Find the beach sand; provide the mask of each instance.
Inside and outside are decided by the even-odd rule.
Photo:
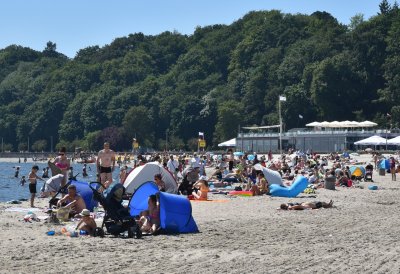
[[[225,202],[192,202],[193,214],[201,233],[191,234],[148,236],[138,239],[78,237],[74,238],[63,236],[46,236],[47,231],[57,227],[40,222],[27,223],[22,220],[25,213],[3,211],[12,205],[0,204],[0,236],[1,240],[0,259],[0,273],[19,273],[94,273],[105,272],[128,273],[400,273],[399,214],[400,177],[397,182],[390,182],[390,175],[380,176],[374,171],[374,181],[381,189],[374,191],[368,190],[368,182],[360,183],[365,188],[339,188],[335,191],[318,189],[316,194],[309,195],[303,194],[296,198],[282,198],[265,196],[253,197],[230,197],[223,195],[210,195],[210,199],[229,200]],[[325,201],[334,200],[334,208],[328,209],[296,211],[283,211],[275,209],[283,202]],[[39,200],[38,205],[46,206],[47,200]],[[27,207],[29,202],[23,202],[21,207]]]

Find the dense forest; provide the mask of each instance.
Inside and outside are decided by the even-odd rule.
[[[55,43],[48,42],[42,53],[16,44],[0,50],[0,135],[4,143],[4,150],[26,150],[30,141],[29,150],[50,150],[50,142],[58,146],[65,145],[71,150],[77,146],[94,150],[100,149],[103,140],[109,140],[115,150],[129,150],[132,145],[132,138],[136,137],[142,147],[164,149],[166,137],[169,149],[196,149],[198,132],[204,132],[208,148],[213,148],[220,142],[235,137],[239,126],[278,124],[278,95],[284,95],[288,100],[282,104],[282,115],[285,128],[303,127],[306,123],[317,120],[369,120],[377,122],[381,127],[398,127],[400,119],[400,15],[397,3],[391,5],[384,0],[377,15],[365,21],[362,14],[356,14],[349,25],[341,24],[327,12],[315,12],[311,15],[285,14],[276,10],[251,12],[229,25],[216,25],[196,28],[192,35],[183,35],[176,32],[165,32],[152,37],[139,33],[116,39],[105,47],[93,46],[79,50],[73,60],[58,52]]]

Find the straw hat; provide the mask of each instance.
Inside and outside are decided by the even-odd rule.
[[[87,209],[83,209],[81,213],[78,215],[83,216],[90,216],[90,211]]]

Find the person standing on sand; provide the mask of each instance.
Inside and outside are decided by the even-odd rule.
[[[114,151],[110,149],[110,145],[107,141],[104,144],[104,149],[99,151],[96,163],[97,169],[98,174],[100,174],[100,183],[104,184],[107,180],[111,185],[112,181],[112,172],[114,172],[116,159],[115,158],[115,153]]]
[[[35,194],[36,196],[37,190],[37,179],[44,181],[43,180],[43,179],[38,176],[36,174],[39,169],[40,168],[36,165],[34,165],[31,170],[31,171],[28,176],[29,182],[29,188],[31,195],[30,201],[30,205],[33,209],[35,207],[34,204]]]
[[[170,155],[170,158],[167,163],[167,169],[173,174],[175,179],[177,180],[178,178],[177,174],[178,174],[179,169],[179,165],[178,161],[174,160],[174,156],[172,155]]]
[[[67,181],[68,173],[70,166],[70,162],[67,158],[66,153],[66,147],[61,147],[60,152],[59,150],[59,155],[55,158],[54,163],[62,172],[62,173],[64,176],[63,180],[61,184],[61,188],[65,186]]]
[[[396,181],[396,162],[394,158],[395,157],[390,157],[390,169],[392,177],[392,181]]]

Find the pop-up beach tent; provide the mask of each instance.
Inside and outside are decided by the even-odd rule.
[[[139,215],[141,211],[148,209],[148,196],[158,193],[159,194],[160,212],[160,225],[163,230],[168,233],[191,233],[198,232],[198,228],[195,221],[192,216],[192,209],[190,201],[184,196],[163,192],[159,192],[158,187],[152,182],[146,182],[137,188],[129,203],[130,212],[131,216]]]
[[[360,177],[364,177],[365,176],[365,172],[366,172],[364,167],[362,166],[351,166],[349,169],[351,177],[352,176],[354,176],[358,178]]]
[[[144,183],[150,181],[154,181],[154,176],[157,174],[161,174],[163,180],[165,184],[166,192],[171,193],[177,193],[177,183],[175,179],[171,173],[161,165],[157,162],[151,162],[141,166],[137,167],[130,172],[124,182],[124,187],[126,188],[126,192],[131,194],[134,193],[137,188]]]
[[[71,184],[76,186],[77,193],[82,197],[85,202],[86,206],[86,208],[92,211],[94,207],[98,206],[98,202],[94,200],[93,193],[87,182],[75,181],[73,180],[72,179]]]
[[[257,170],[258,170],[262,171],[269,185],[275,184],[280,185],[282,185],[282,179],[280,173],[278,172],[264,167],[260,164],[257,164],[253,167]]]

